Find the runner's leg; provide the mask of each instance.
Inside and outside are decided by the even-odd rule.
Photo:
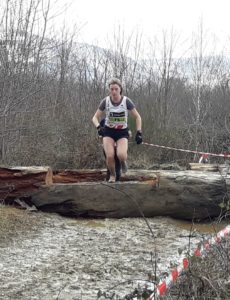
[[[115,146],[115,167],[116,177],[116,181],[119,181],[120,180],[121,172],[121,163],[118,157],[117,156],[117,151]]]
[[[109,181],[114,182],[115,182],[115,162],[114,157],[115,153],[114,148],[115,144],[114,140],[110,137],[103,137],[103,145],[106,156],[106,160],[107,166],[110,172],[110,177]]]
[[[127,158],[128,144],[128,139],[126,138],[122,138],[117,141],[117,155],[121,163],[122,169],[123,169],[123,173],[126,173],[127,171],[127,166],[126,162]]]

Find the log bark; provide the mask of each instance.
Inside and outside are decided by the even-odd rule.
[[[48,186],[54,183],[52,179],[53,177],[52,171],[50,167],[42,167],[32,166],[30,167],[0,167],[0,201],[2,202],[6,200],[9,205],[13,200],[13,199],[17,197],[21,197],[29,193],[37,190],[40,186],[44,184]]]
[[[189,220],[194,219],[203,219],[218,216],[221,211],[220,205],[226,197],[226,187],[229,187],[229,177],[227,176],[227,186],[224,179],[219,173],[189,170],[185,171],[171,171],[161,170],[157,171],[143,170],[129,171],[127,175],[123,178],[121,182],[110,184],[104,181],[106,175],[106,171],[96,170],[73,170],[53,171],[49,170],[49,176],[46,169],[33,173],[27,170],[0,169],[0,191],[2,186],[3,171],[15,184],[15,190],[8,191],[11,197],[23,197],[27,203],[35,205],[40,210],[59,213],[63,215],[75,217],[97,217],[101,218],[108,217],[116,218],[129,217],[140,217],[143,213],[146,217],[163,216],[169,216]],[[49,179],[47,183],[47,175]]]

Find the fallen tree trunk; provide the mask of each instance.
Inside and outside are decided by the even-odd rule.
[[[4,201],[10,205],[14,198],[18,197],[18,198],[32,194],[42,186],[50,186],[57,183],[68,184],[72,183],[104,181],[106,176],[106,170],[62,170],[53,172],[50,167],[45,167],[31,166],[29,167],[0,167],[0,201]],[[136,179],[131,176],[126,178],[127,181]],[[143,180],[139,176],[138,180]]]
[[[105,171],[95,170],[73,171],[75,170],[56,171],[52,172],[47,170],[46,173],[26,174],[24,169],[24,175],[16,172],[14,180],[20,182],[23,176],[29,176],[30,181],[22,180],[29,184],[26,190],[20,189],[20,193],[16,191],[8,192],[11,197],[21,194],[27,203],[35,205],[40,210],[51,212],[57,212],[63,215],[78,217],[110,217],[114,218],[131,217],[139,217],[143,213],[146,217],[161,216],[169,216],[184,219],[203,219],[218,216],[221,211],[220,206],[226,194],[226,185],[222,176],[217,173],[193,171],[189,170],[185,171],[168,171],[164,170],[156,171],[141,170],[131,171],[121,181],[114,184],[109,184],[104,181],[106,175]],[[3,176],[0,171],[0,177],[1,181],[0,188],[1,189]],[[30,178],[36,175],[36,183]],[[38,183],[39,175],[42,180]],[[49,179],[47,183],[47,175]]]
[[[204,171],[220,172],[221,174],[225,176],[226,174],[230,174],[230,165],[228,164],[218,164],[200,163],[189,163],[189,167],[191,170]]]

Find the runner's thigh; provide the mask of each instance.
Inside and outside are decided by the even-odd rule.
[[[114,151],[115,141],[110,137],[103,137],[103,145],[105,153],[106,153],[106,157],[112,157],[110,156],[114,157]]]
[[[117,155],[120,156],[125,156],[127,155],[128,145],[128,139],[126,138],[122,138],[120,139],[116,142],[117,146]]]

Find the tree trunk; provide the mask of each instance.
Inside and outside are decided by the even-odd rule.
[[[198,171],[189,170],[185,171],[171,171],[161,170],[157,171],[143,170],[130,170],[121,181],[113,184],[107,183],[105,180],[106,172],[99,170],[74,170],[56,171],[52,172],[50,168],[22,168],[12,169],[0,168],[0,196],[5,194],[5,201],[16,198],[23,198],[26,203],[31,205],[35,205],[37,209],[50,212],[56,212],[66,216],[81,217],[109,217],[113,218],[132,217],[140,217],[143,213],[146,217],[163,216],[169,216],[184,219],[203,219],[218,216],[221,211],[220,205],[226,195],[226,187],[224,179],[220,174],[212,172]],[[227,176],[227,187],[229,185]]]

